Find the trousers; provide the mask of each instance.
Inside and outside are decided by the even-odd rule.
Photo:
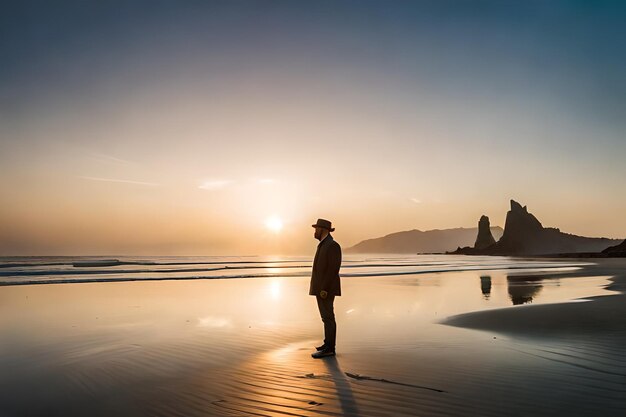
[[[336,325],[333,302],[334,304],[335,295],[329,295],[324,299],[317,295],[316,298],[318,307],[324,326],[324,344],[329,348],[334,350],[336,342]]]

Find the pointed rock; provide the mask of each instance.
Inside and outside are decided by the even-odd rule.
[[[474,245],[474,249],[482,250],[496,243],[496,242],[491,232],[489,218],[483,214],[480,219],[478,223],[478,234]]]

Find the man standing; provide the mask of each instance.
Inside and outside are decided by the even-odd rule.
[[[339,272],[341,264],[341,247],[329,233],[335,230],[331,226],[331,222],[324,219],[318,219],[316,224],[311,225],[315,228],[314,237],[320,241],[318,245],[313,264],[309,295],[315,295],[324,327],[325,338],[323,345],[316,347],[316,352],[311,354],[313,358],[319,358],[335,355],[336,329],[336,324],[333,305],[335,296],[340,296],[341,292]]]

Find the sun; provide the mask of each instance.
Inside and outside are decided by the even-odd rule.
[[[265,226],[270,230],[275,233],[279,233],[282,230],[283,226],[283,221],[277,216],[270,216],[272,217],[268,217],[265,221]]]

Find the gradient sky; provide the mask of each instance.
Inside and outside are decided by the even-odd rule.
[[[526,205],[545,225],[588,236],[626,237],[626,2],[579,1],[434,1],[419,2],[277,1],[15,2],[0,13],[0,255],[58,254],[310,254],[316,246],[311,225],[319,216],[334,221],[334,236],[345,248],[365,239],[403,230],[476,226],[481,214],[489,215],[492,225],[503,225],[510,197]],[[280,234],[266,229],[265,219],[277,215],[285,224]]]

